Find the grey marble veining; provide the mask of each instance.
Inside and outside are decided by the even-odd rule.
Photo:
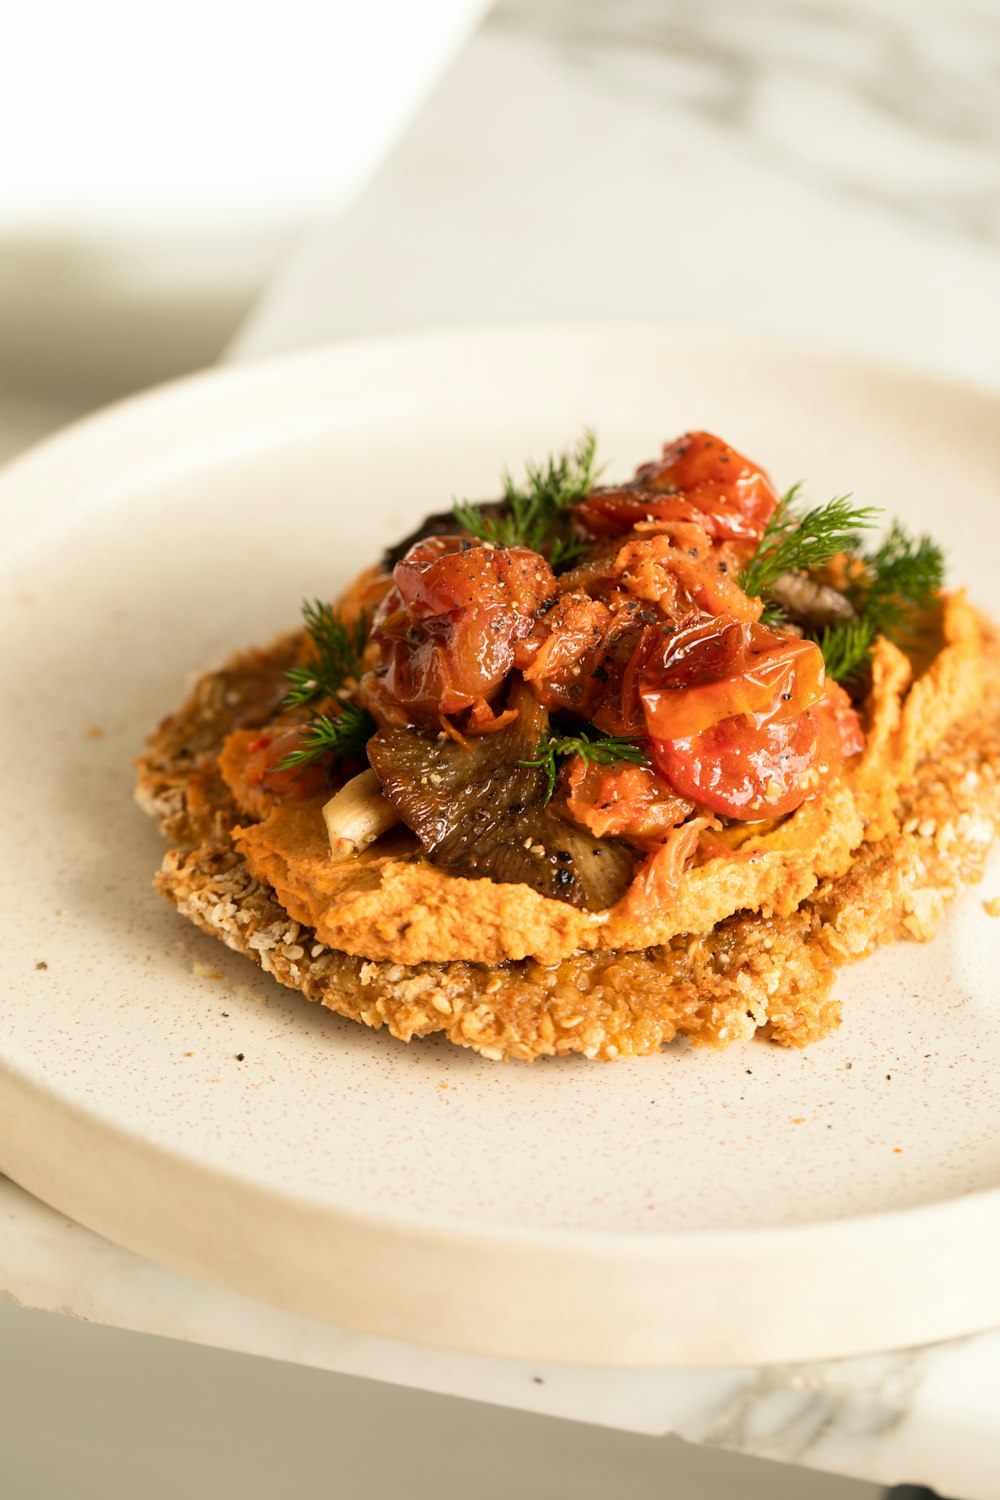
[[[925,1481],[962,1500],[997,1500],[996,1436],[1000,1431],[1000,1331],[927,1348],[829,1362],[750,1369],[601,1370],[457,1355],[350,1332],[281,1312],[154,1265],[69,1221],[0,1176],[0,1301],[68,1313],[89,1321],[280,1359],[293,1363],[651,1436],[673,1433],[699,1444],[877,1482]]]
[[[1000,7],[971,0],[923,0],[910,4],[849,0],[614,0],[502,0],[489,22],[501,31],[533,35],[556,47],[601,90],[645,96],[652,109],[680,110],[732,135],[761,160],[843,195],[972,240],[994,245],[1000,240]]]
[[[822,1440],[847,1429],[856,1438],[880,1438],[901,1424],[911,1409],[925,1372],[927,1351],[915,1350],[836,1363],[769,1367],[758,1370],[713,1410],[701,1434],[701,1442],[795,1462],[806,1462]]]
[[[237,359],[305,346],[327,339],[499,318],[605,317],[747,327],[840,344],[982,382],[1000,383],[1000,5],[991,0],[514,0],[501,1],[347,219],[327,222],[304,240],[238,340]]]

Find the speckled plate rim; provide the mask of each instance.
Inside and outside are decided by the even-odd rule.
[[[1000,1281],[995,1274],[995,1249],[1000,1233],[1000,1188],[882,1214],[778,1228],[646,1234],[474,1229],[454,1221],[340,1209],[271,1186],[271,1215],[261,1215],[258,1184],[123,1132],[97,1110],[83,1110],[0,1059],[0,1168],[26,1189],[100,1234],[174,1269],[291,1311],[383,1336],[487,1355],[605,1365],[723,1364],[832,1358],[960,1336],[1000,1323]],[[205,451],[247,450],[247,429],[257,414],[268,417],[268,444],[283,420],[290,435],[307,418],[294,408],[277,415],[283,393],[321,371],[376,369],[401,358],[483,348],[484,342],[670,340],[672,344],[748,341],[770,350],[858,365],[856,355],[749,334],[601,323],[472,328],[350,344],[182,380],[84,420],[9,467],[0,477],[0,505],[21,508],[22,522],[7,556],[35,547],[67,518],[114,499],[117,484],[149,465],[161,479],[173,464],[196,465]],[[866,359],[867,368],[955,394],[957,382]],[[1000,399],[971,385],[967,396],[1000,412]],[[664,1278],[685,1290],[662,1314]],[[345,400],[339,418],[348,430],[354,415]],[[161,1212],[164,1196],[176,1209],[169,1223]],[[211,1224],[211,1234],[192,1233],[190,1226]],[[500,1282],[518,1293],[496,1298]]]

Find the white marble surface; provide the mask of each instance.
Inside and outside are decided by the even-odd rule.
[[[1000,385],[1000,13],[990,0],[802,0],[503,0],[350,215],[309,235],[273,285],[233,354],[246,359],[335,337],[476,318],[593,313],[742,325],[839,342]],[[314,1325],[183,1279],[121,1251],[0,1181],[0,1296],[102,1322],[645,1433],[677,1432],[695,1441],[884,1482],[921,1481],[964,1500],[995,1500],[1000,1490],[1000,1332],[930,1349],[823,1365],[750,1371],[645,1372],[542,1369],[417,1350]]]
[[[963,1500],[997,1500],[997,1435],[1000,1430],[1000,1332],[921,1350],[830,1363],[760,1369],[634,1371],[573,1368],[471,1358],[363,1336],[286,1314],[165,1270],[97,1236],[0,1178],[0,1299],[133,1330],[522,1410],[649,1435],[674,1433],[694,1442],[888,1484],[917,1478]]]
[[[306,237],[250,322],[234,352],[245,358],[338,337],[474,319],[586,314],[743,326],[830,341],[992,383],[1000,383],[1000,12],[991,0],[581,0],[503,0],[349,216]]]

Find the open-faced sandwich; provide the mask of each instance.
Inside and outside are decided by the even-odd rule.
[[[406,1040],[437,1031],[491,1059],[577,1052],[603,1059],[651,1052],[678,1035],[721,1045],[763,1029],[778,1043],[803,1046],[838,1025],[833,970],[891,939],[930,937],[950,894],[979,875],[1000,819],[1000,645],[961,592],[944,593],[941,549],[895,524],[874,535],[877,513],[842,498],[808,509],[792,490],[780,500],[765,473],[718,438],[699,431],[682,437],[622,486],[598,485],[592,440],[504,485],[503,499],[434,515],[331,603],[306,605],[304,627],[200,677],[186,703],[157,729],[139,765],[138,797],[172,844],[155,883],[185,916],[314,1001]]]

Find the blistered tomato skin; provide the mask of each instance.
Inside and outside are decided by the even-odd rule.
[[[842,688],[832,682],[820,704],[796,715],[757,726],[743,714],[724,719],[696,735],[670,740],[652,740],[653,763],[680,794],[718,813],[748,821],[783,816],[820,793],[846,759],[863,749],[864,739],[859,720]]]
[[[696,431],[684,435],[664,449],[662,458],[640,468],[632,482],[618,489],[594,492],[576,508],[575,515],[580,525],[593,536],[620,535],[647,521],[677,522],[696,519],[714,542],[734,541],[752,547],[759,541],[779,499],[764,471],[711,433]]]
[[[748,625],[718,617],[670,635],[639,667],[639,695],[649,736],[664,740],[686,738],[736,715],[747,715],[757,724],[791,718],[822,700],[826,687],[823,657],[816,643],[779,633],[754,622]]]
[[[726,523],[745,529],[733,533],[758,541],[778,502],[778,496],[765,472],[714,434],[693,430],[666,447],[661,460],[642,467],[637,471],[636,482],[654,489],[674,487],[708,516],[718,517],[720,526]]]
[[[819,719],[815,711],[808,710],[795,718],[757,728],[741,715],[723,720],[695,735],[674,740],[653,740],[653,761],[678,792],[713,811],[741,820],[758,820],[787,814],[821,789],[820,779],[814,772],[819,742]]]
[[[435,537],[416,544],[394,570],[394,584],[375,614],[370,639],[378,649],[379,664],[362,681],[362,697],[380,723],[436,722],[440,715],[456,714],[493,697],[513,669],[516,645],[533,631],[535,611],[557,591],[554,575],[544,558],[526,548],[472,546],[459,537]]]
[[[620,488],[595,491],[574,508],[574,517],[582,528],[592,537],[621,536],[633,530],[642,523],[663,523],[671,525],[697,524],[714,540],[731,539],[729,531],[721,534],[702,509],[678,493],[658,495],[650,490],[624,486]],[[752,540],[752,530],[747,526],[740,529],[737,534],[747,540]]]
[[[500,608],[528,616],[558,588],[549,563],[541,555],[525,547],[471,545],[460,537],[432,537],[415,545],[395,567],[393,577],[400,597],[415,621],[468,608]]]
[[[677,794],[653,768],[627,763],[609,766],[586,761],[577,755],[569,762],[565,777],[566,809],[572,819],[599,837],[620,837],[640,848],[653,850],[694,811],[692,804]]]

